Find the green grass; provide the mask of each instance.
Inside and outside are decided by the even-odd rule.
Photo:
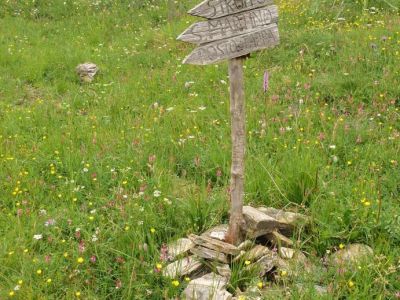
[[[186,285],[183,280],[177,288],[154,271],[162,244],[192,232],[199,233],[216,224],[227,221],[230,154],[229,99],[226,63],[203,67],[181,65],[181,61],[194,47],[175,41],[176,36],[196,19],[184,14],[197,1],[64,1],[11,1],[0,3],[0,299],[6,299],[17,284],[14,299],[74,299],[79,291],[81,299],[159,299],[177,297]],[[280,0],[281,46],[252,56],[246,63],[246,81],[248,148],[246,166],[246,202],[294,209],[310,215],[314,221],[311,228],[302,234],[302,250],[319,256],[343,243],[362,242],[374,248],[375,255],[371,263],[354,272],[318,274],[313,278],[294,278],[309,287],[315,282],[333,287],[327,299],[393,299],[400,290],[399,264],[400,246],[400,120],[400,98],[399,70],[400,32],[399,1],[360,1]],[[74,71],[76,65],[86,61],[97,63],[101,70],[93,84],[81,85]],[[266,93],[261,90],[264,70],[271,74],[270,90]],[[311,288],[307,293],[293,291],[293,299],[314,299]],[[242,280],[235,270],[234,285]],[[44,226],[49,219],[55,219],[55,225]],[[195,81],[191,88],[184,88],[187,81]],[[34,240],[34,234],[43,234],[42,240]],[[348,288],[349,279],[356,284]]]

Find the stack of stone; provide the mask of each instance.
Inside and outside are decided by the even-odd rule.
[[[272,270],[278,268],[289,268],[286,260],[295,258],[306,263],[307,259],[304,254],[290,248],[294,244],[288,237],[292,236],[293,230],[298,226],[305,226],[308,222],[308,218],[300,214],[270,208],[245,206],[243,212],[245,223],[244,233],[248,239],[238,246],[224,242],[228,229],[227,225],[220,225],[199,236],[192,234],[187,238],[183,238],[168,246],[168,255],[171,262],[163,271],[163,275],[170,278],[176,278],[188,276],[191,280],[184,292],[184,299],[209,300],[224,300],[233,299],[233,295],[226,290],[231,274],[231,265],[240,262],[247,261],[246,270],[257,270],[258,274],[262,277]],[[274,251],[270,248],[278,246],[279,251]],[[256,242],[259,237],[261,242]]]
[[[246,295],[246,299],[264,299],[259,290],[255,291],[254,296],[250,296],[252,291],[235,291],[235,297],[227,291],[227,286],[231,276],[231,266],[245,262],[243,270],[256,274],[260,278],[269,278],[273,274],[282,274],[293,278],[300,275],[317,273],[317,266],[313,265],[307,256],[302,252],[294,248],[294,243],[290,238],[295,230],[299,229],[309,224],[309,218],[299,213],[289,212],[272,208],[244,206],[243,211],[245,241],[238,246],[224,242],[228,229],[228,225],[220,225],[211,229],[199,236],[192,234],[187,238],[183,238],[168,246],[168,258],[170,262],[163,270],[163,275],[172,279],[187,277],[191,279],[183,294],[183,299],[192,300],[232,300],[241,295]],[[367,246],[359,244],[355,244],[333,254],[326,260],[333,264],[339,264],[356,261],[363,257],[372,255],[372,249]],[[319,294],[324,294],[328,291],[326,287],[315,285],[315,291]],[[273,291],[269,289],[269,297]]]

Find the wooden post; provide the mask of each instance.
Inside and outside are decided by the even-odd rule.
[[[244,89],[243,66],[243,57],[229,59],[230,96],[231,127],[232,149],[231,181],[230,186],[230,194],[231,206],[228,236],[229,242],[236,245],[241,242],[241,230],[243,218],[244,178],[244,168],[246,140],[245,113],[245,100]]]

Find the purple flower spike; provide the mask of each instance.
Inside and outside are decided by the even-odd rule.
[[[264,85],[263,83],[264,92],[267,92],[269,88],[269,75],[268,71],[265,71],[264,74]]]

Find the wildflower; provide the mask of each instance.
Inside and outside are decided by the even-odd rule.
[[[39,269],[35,272],[39,275],[43,274],[42,273],[42,270],[40,269]]]
[[[287,271],[286,270],[282,270],[280,273],[281,276],[283,277],[287,276]]]
[[[344,249],[345,247],[345,245],[341,243],[339,246],[340,249]]]
[[[178,287],[180,283],[179,282],[178,280],[173,280],[172,283],[173,286]]]
[[[156,265],[156,269],[159,270],[163,269],[162,268],[162,264],[158,263]]]
[[[354,282],[350,280],[348,282],[348,286],[349,288],[353,288],[354,286]]]
[[[47,220],[44,224],[46,227],[53,226],[57,223],[56,222],[55,219],[51,219]]]
[[[152,229],[151,227],[150,232],[154,234],[156,231],[153,227]]]
[[[12,297],[16,294],[15,293],[14,291],[10,291],[9,294],[10,297]]]
[[[161,191],[157,190],[155,190],[153,194],[153,196],[157,198],[161,196]]]
[[[76,293],[75,291],[75,296],[79,298],[81,296],[81,292],[77,291]]]
[[[252,261],[246,260],[245,263],[245,265],[249,265],[251,262]]]
[[[269,87],[269,75],[268,71],[265,71],[264,73],[264,77],[263,86],[264,92],[267,92]]]
[[[51,277],[50,279],[49,277],[46,281],[46,283],[50,284],[52,281]]]
[[[122,283],[121,280],[118,279],[117,281],[116,279],[115,286],[116,289],[120,289],[122,287]]]
[[[161,261],[167,261],[169,257],[168,252],[168,246],[164,243],[163,243],[160,250],[160,257]]]
[[[263,282],[258,282],[257,286],[258,286],[259,289],[262,289],[263,287]]]
[[[246,300],[246,297],[242,295],[241,294],[238,298],[238,300]]]
[[[63,255],[66,259],[68,257],[68,253],[66,252],[65,251]]]
[[[80,256],[77,260],[78,263],[80,264],[84,262],[84,259],[81,257]]]
[[[189,282],[191,280],[190,277],[186,277],[183,279],[187,282]]]
[[[16,285],[13,290],[16,291],[20,290],[21,286],[20,285]]]
[[[369,205],[370,207],[371,203],[370,201],[366,201],[362,204],[364,204],[364,206],[368,207]]]
[[[94,255],[93,254],[90,258],[90,262],[92,263],[96,263],[97,259],[98,258]]]
[[[23,284],[23,280],[18,280],[18,284],[21,285]]]
[[[36,234],[32,237],[36,240],[39,240],[43,238],[43,235],[41,234]]]

